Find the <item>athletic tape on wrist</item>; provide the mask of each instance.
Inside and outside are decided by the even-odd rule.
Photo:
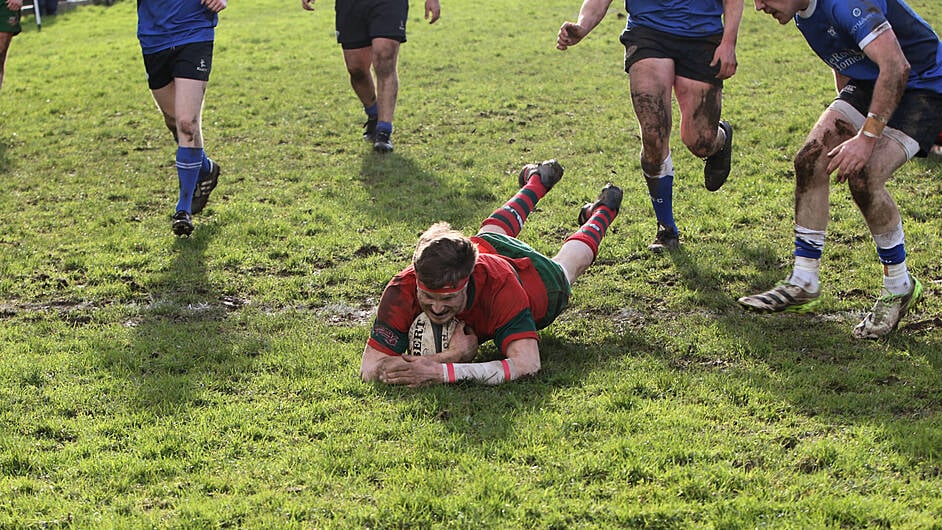
[[[443,364],[443,379],[445,383],[452,383],[463,380],[473,380],[484,384],[493,385],[499,384],[513,379],[513,366],[512,361],[508,359],[481,363],[447,363]]]

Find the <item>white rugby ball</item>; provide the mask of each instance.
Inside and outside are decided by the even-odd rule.
[[[444,324],[436,324],[430,321],[427,315],[423,311],[415,319],[411,325],[409,331],[408,354],[413,355],[432,355],[444,351],[448,346],[459,321],[454,319]]]

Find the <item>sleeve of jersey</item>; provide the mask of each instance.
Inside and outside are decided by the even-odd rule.
[[[369,338],[367,342],[369,346],[388,355],[401,355],[406,352],[408,341],[408,330],[414,318],[418,313],[415,309],[416,305],[414,296],[410,296],[408,287],[401,282],[401,278],[397,276],[387,286],[383,292]]]
[[[505,324],[496,330],[494,341],[502,353],[506,354],[507,349],[510,343],[514,341],[529,338],[538,339],[538,335],[535,322],[530,309],[526,308],[515,315]]]
[[[862,50],[880,35],[891,28],[884,13],[868,0],[849,0],[846,5],[837,6],[841,2],[836,2],[831,14],[839,27],[853,37],[858,46]]]

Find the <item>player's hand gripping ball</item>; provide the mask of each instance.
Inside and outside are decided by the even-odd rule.
[[[409,331],[408,354],[413,355],[431,355],[442,352],[447,348],[454,333],[460,321],[453,319],[444,324],[438,324],[432,323],[423,311],[415,319],[411,325]]]

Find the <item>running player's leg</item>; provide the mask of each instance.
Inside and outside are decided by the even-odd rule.
[[[176,125],[179,141],[176,159],[176,164],[180,185],[180,193],[177,209],[191,212],[193,195],[204,161],[203,139],[201,127],[201,116],[207,81],[183,78],[178,78],[174,80],[175,90],[175,96],[174,100]]]
[[[343,55],[344,61],[347,69],[352,89],[366,110],[366,108],[376,105],[377,101],[376,90],[371,70],[372,64],[372,50],[370,46],[353,49],[343,49]]]
[[[812,310],[820,303],[819,270],[824,247],[826,229],[829,219],[829,178],[827,167],[829,161],[828,152],[857,131],[842,113],[829,108],[824,111],[806,139],[794,160],[795,180],[794,267],[785,281],[767,291],[739,298],[739,303],[749,309],[773,312],[779,311],[804,312]]]
[[[6,59],[8,50],[13,37],[13,34],[9,32],[0,32],[0,88],[2,88]]]
[[[634,110],[639,122],[642,142],[641,167],[658,225],[658,234],[650,249],[657,250],[676,248],[679,242],[672,201],[674,172],[671,158],[669,141],[672,125],[671,95],[674,79],[673,60],[664,58],[647,58],[636,62],[629,67],[631,97]]]

